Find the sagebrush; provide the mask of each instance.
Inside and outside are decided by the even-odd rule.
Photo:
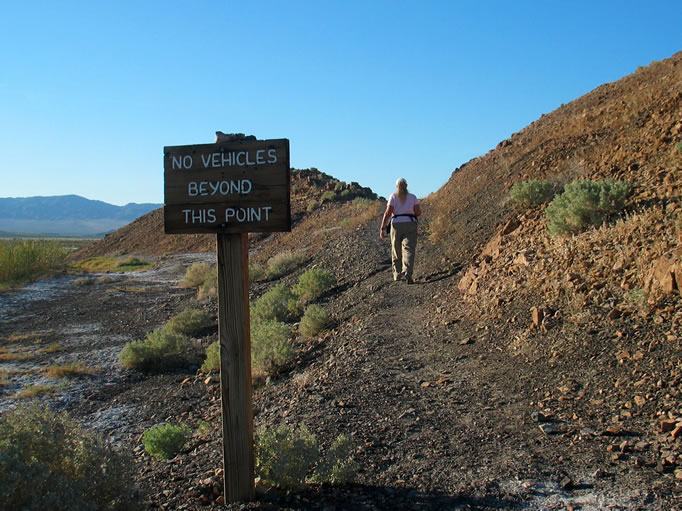
[[[513,185],[510,191],[510,195],[516,204],[523,208],[535,207],[541,205],[550,201],[554,195],[554,187],[548,182],[536,179],[531,180],[518,182]]]
[[[296,284],[292,289],[293,294],[297,296],[302,303],[306,303],[316,300],[333,287],[336,283],[336,278],[330,271],[319,268],[313,268],[303,273],[299,278]]]
[[[4,413],[0,422],[0,493],[2,500],[0,507],[9,510],[44,511],[89,511],[94,510],[123,511],[137,508],[132,491],[133,487],[130,469],[133,465],[132,460],[110,448],[98,434],[84,429],[64,411],[55,414],[42,404],[30,403]]]
[[[158,459],[170,459],[177,455],[191,436],[192,432],[188,425],[182,425],[162,424],[143,431],[142,442],[147,453]]]
[[[548,231],[554,235],[580,232],[591,226],[597,226],[603,223],[608,216],[623,209],[632,186],[628,182],[609,179],[600,182],[584,179],[566,185],[563,193],[555,198],[548,206],[546,212]]]
[[[209,314],[204,311],[196,309],[186,309],[186,310],[174,316],[164,325],[163,330],[167,332],[174,333],[186,336],[194,336],[198,335],[208,328],[215,325]]]
[[[251,316],[254,321],[268,320],[287,321],[293,318],[296,312],[296,298],[288,288],[282,284],[277,284],[258,299],[251,304],[250,311]]]
[[[306,257],[304,253],[300,252],[283,252],[272,257],[267,261],[266,277],[271,280],[279,278],[293,271],[304,262]]]
[[[262,375],[267,375],[276,373],[279,369],[292,361],[295,356],[295,350],[290,338],[290,327],[285,323],[274,320],[265,320],[251,323],[251,347],[252,365],[254,372],[257,376]]]
[[[185,335],[158,329],[147,334],[145,339],[127,343],[119,356],[121,364],[125,367],[133,369],[163,369],[181,366],[187,362],[185,355],[190,346],[189,340]]]
[[[312,304],[307,307],[306,308],[299,324],[299,330],[302,335],[307,338],[310,338],[315,336],[326,328],[329,320],[328,315],[324,307],[316,304]]]
[[[356,477],[359,466],[353,457],[354,447],[349,438],[341,434],[332,444],[325,456],[321,456],[320,448],[316,438],[304,424],[296,428],[292,425],[284,424],[275,429],[259,428],[255,436],[256,474],[269,483],[284,489],[297,489],[309,482],[336,484],[345,484],[353,481]]]

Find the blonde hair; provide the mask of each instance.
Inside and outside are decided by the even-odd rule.
[[[406,198],[408,193],[407,182],[404,178],[401,178],[397,180],[396,185],[398,191],[398,195],[402,203],[405,199]]]

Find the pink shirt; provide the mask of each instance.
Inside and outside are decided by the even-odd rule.
[[[419,205],[419,201],[414,194],[408,193],[402,205],[398,193],[394,193],[389,197],[388,205],[393,207],[394,211],[393,212],[394,215],[407,214],[415,215],[415,206]],[[411,217],[398,217],[392,220],[394,222],[409,222],[414,221]]]

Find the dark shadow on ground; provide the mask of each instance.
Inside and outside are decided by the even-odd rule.
[[[477,498],[458,495],[449,495],[438,492],[421,491],[413,488],[399,488],[358,485],[330,486],[323,485],[317,487],[307,488],[298,492],[287,493],[272,489],[258,497],[259,509],[274,509],[289,508],[305,510],[352,510],[356,511],[375,510],[405,511],[410,510],[466,510],[479,511],[517,509],[522,508],[522,502],[493,496]]]

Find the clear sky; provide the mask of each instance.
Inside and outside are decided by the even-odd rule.
[[[442,186],[455,168],[490,149],[541,116],[607,82],[614,81],[655,60],[665,59],[682,49],[682,3],[678,1],[420,1],[215,1],[137,0],[37,1],[3,0],[0,4],[0,197],[75,194],[120,205],[130,202],[163,202],[163,146],[214,142],[215,130],[290,139],[292,167],[315,167],[344,181],[356,181],[388,197],[398,176],[407,178],[411,190],[422,198]]]

